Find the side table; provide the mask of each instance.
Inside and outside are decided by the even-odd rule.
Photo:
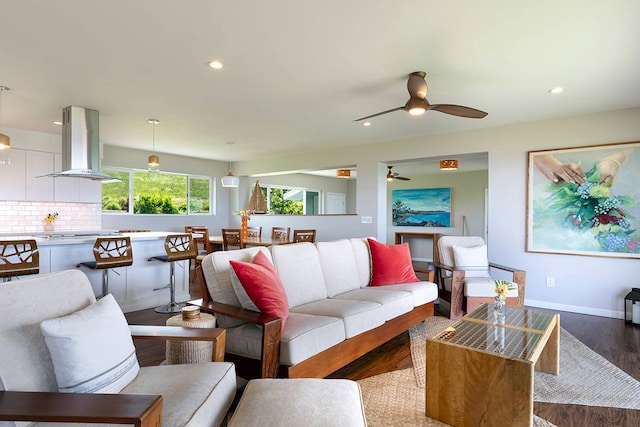
[[[176,341],[168,340],[166,344],[166,364],[177,364],[211,362],[213,347],[211,342],[203,341]],[[180,314],[173,316],[166,321],[166,326],[180,326],[188,328],[214,328],[216,324],[216,320],[213,315],[206,313],[200,313],[196,317],[191,314],[187,316]],[[186,306],[183,310],[190,308]]]

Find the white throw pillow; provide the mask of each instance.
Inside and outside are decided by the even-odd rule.
[[[59,391],[65,393],[118,393],[136,377],[139,367],[130,331],[125,318],[119,306],[110,293],[91,306],[67,316],[43,321],[40,325],[52,360]]]
[[[454,245],[453,248],[455,267],[465,271],[465,277],[489,277],[487,247],[486,245],[471,247],[467,247]]]

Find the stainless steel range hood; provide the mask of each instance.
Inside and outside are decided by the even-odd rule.
[[[102,181],[107,180],[116,180],[115,178],[100,171],[99,111],[75,106],[69,106],[63,109],[62,156],[62,171],[47,175],[51,177],[66,177],[83,178]]]

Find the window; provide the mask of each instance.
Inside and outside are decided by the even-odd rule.
[[[102,211],[109,213],[150,214],[187,215],[200,214],[210,214],[211,187],[212,179],[207,177],[161,172],[157,177],[152,178],[147,171],[115,169],[105,169],[104,172],[121,180],[122,181],[106,182],[102,184]]]
[[[267,201],[268,208],[273,214],[288,215],[312,215],[321,213],[320,198],[320,191],[303,188],[289,187],[273,185],[260,186]]]

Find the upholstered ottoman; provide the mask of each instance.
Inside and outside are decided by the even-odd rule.
[[[332,426],[349,427],[354,426],[365,427],[366,423],[363,404],[359,385],[355,381],[338,379],[254,379],[249,382],[227,427],[263,427],[268,426],[289,427]]]

